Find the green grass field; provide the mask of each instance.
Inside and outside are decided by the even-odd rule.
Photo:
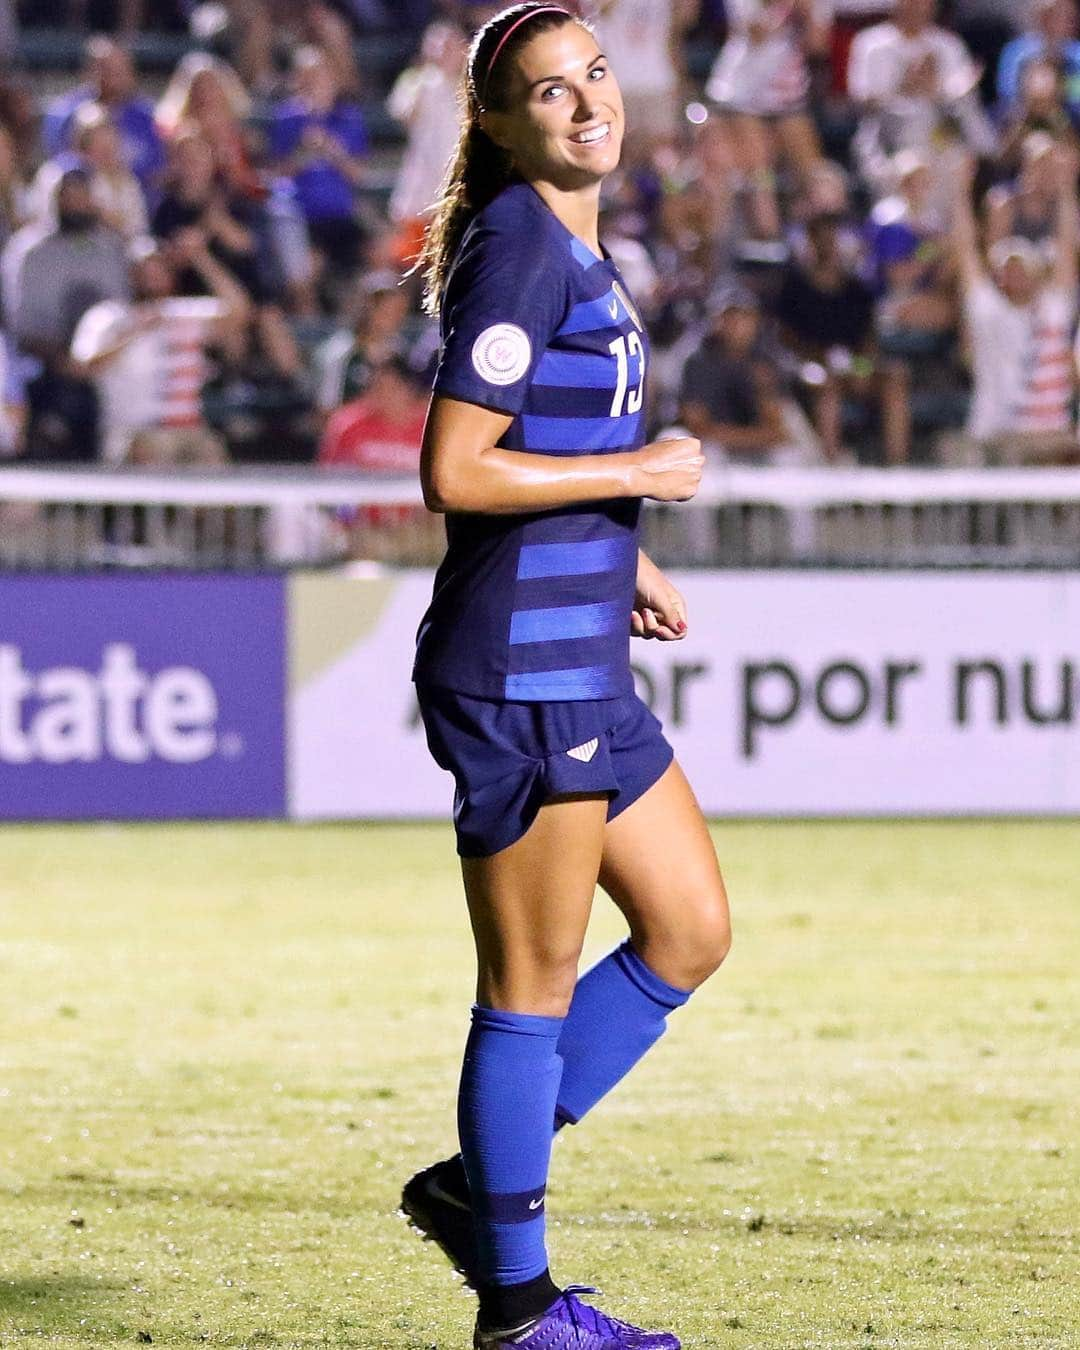
[[[467,1350],[473,1300],[395,1213],[400,1184],[412,1170],[452,1148],[453,1099],[470,994],[470,952],[449,828],[445,827],[188,826],[0,829],[0,1342],[4,1347],[154,1345]],[[722,824],[715,831],[734,905],[737,942],[727,967],[673,1022],[668,1038],[625,1085],[556,1147],[549,1211],[555,1276],[600,1285],[613,1312],[679,1330],[687,1348],[1070,1347],[1080,1345],[1080,828],[1075,824]],[[620,935],[614,915],[598,904],[589,956]]]

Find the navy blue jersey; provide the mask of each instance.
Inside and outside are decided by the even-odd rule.
[[[520,182],[505,189],[471,224],[449,276],[442,312],[442,350],[434,393],[499,411],[514,418],[498,445],[509,450],[561,456],[590,455],[637,450],[644,442],[644,407],[648,344],[643,325],[612,260],[598,257],[563,225],[530,186]],[[451,514],[447,516],[448,552],[436,575],[433,600],[420,628],[414,679],[484,699],[548,701],[616,698],[632,692],[628,644],[637,566],[639,500],[619,499],[524,515]]]

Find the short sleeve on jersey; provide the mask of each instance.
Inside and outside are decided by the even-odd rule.
[[[569,248],[556,249],[542,228],[528,237],[483,223],[468,234],[449,281],[442,316],[443,347],[434,383],[434,393],[516,416],[521,412],[536,365],[564,319],[568,305],[567,267],[572,263]]]

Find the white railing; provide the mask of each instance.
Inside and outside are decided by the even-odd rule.
[[[429,562],[439,548],[440,524],[423,513],[416,479],[379,478],[346,471],[288,469],[156,472],[0,466],[0,567],[319,565],[361,555],[392,562]],[[652,508],[645,519],[648,546],[670,563],[768,566],[795,563],[890,565],[1080,565],[1080,471],[1068,468],[971,470],[889,469],[756,469],[712,468],[693,504]]]

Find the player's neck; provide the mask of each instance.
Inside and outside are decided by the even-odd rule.
[[[599,257],[601,253],[598,234],[598,225],[600,194],[600,182],[571,190],[561,188],[550,182],[534,180],[531,185],[548,207],[564,226]]]

